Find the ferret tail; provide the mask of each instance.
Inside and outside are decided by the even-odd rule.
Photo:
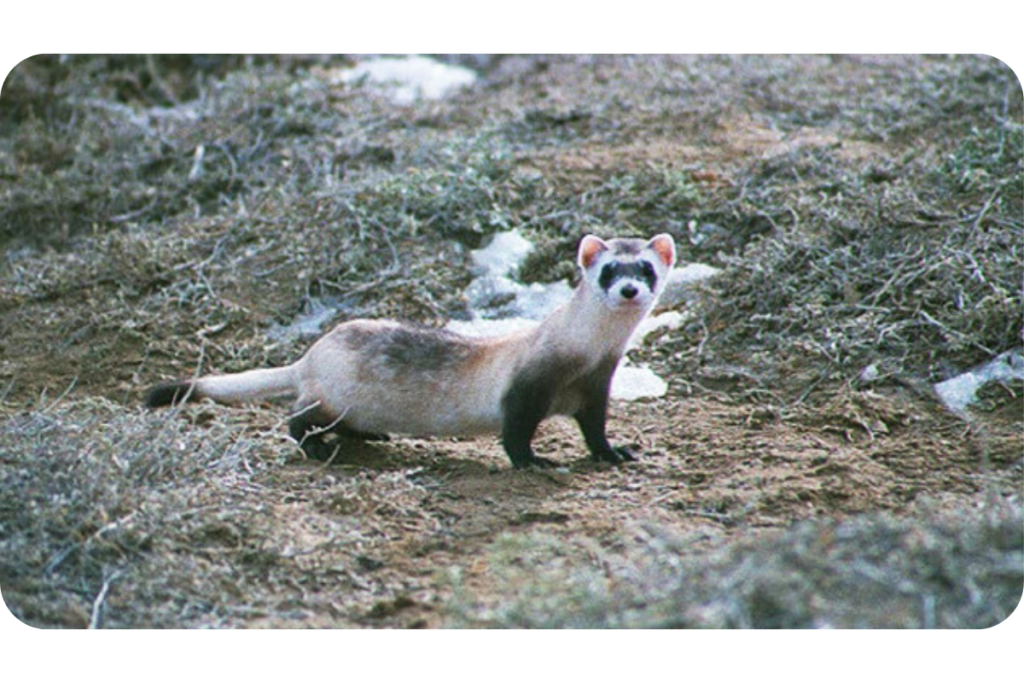
[[[253,402],[269,398],[296,394],[295,368],[291,365],[279,368],[252,370],[234,374],[205,376],[197,379],[158,384],[149,389],[144,400],[146,406],[152,408],[199,400],[207,398],[219,403],[234,404]]]

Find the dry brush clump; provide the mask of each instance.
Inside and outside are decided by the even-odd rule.
[[[354,466],[296,466],[304,460],[285,433],[281,417],[262,409],[226,410],[203,405],[157,413],[129,411],[103,399],[72,400],[62,397],[30,412],[5,408],[0,426],[0,582],[7,607],[21,620],[40,627],[91,627],[146,628],[213,626],[356,626],[373,624],[372,604],[399,596],[402,583],[377,577],[390,542],[413,530],[429,534],[439,526],[428,504],[430,482],[416,468],[369,471]]]
[[[726,183],[698,185],[674,232],[691,246],[692,255],[725,267],[712,293],[697,309],[701,324],[688,328],[668,350],[678,373],[693,376],[706,367],[732,367],[774,389],[772,400],[792,402],[820,383],[826,389],[854,379],[872,363],[883,377],[942,379],[1021,344],[1024,213],[1024,100],[1016,75],[997,60],[965,58],[904,60],[871,56],[844,58],[713,60],[703,64],[708,73],[721,72],[722,90],[736,107],[747,106],[765,153],[742,160],[731,158],[719,168]],[[723,144],[746,131],[727,128],[721,136]],[[721,112],[716,119],[722,124],[730,117]]]
[[[0,162],[3,172],[0,238],[63,246],[71,236],[89,231],[114,229],[127,223],[160,222],[186,211],[194,215],[214,213],[231,200],[265,188],[294,184],[298,190],[320,178],[321,166],[290,162],[297,149],[316,145],[323,134],[347,130],[345,104],[336,104],[327,88],[311,83],[296,88],[294,77],[272,64],[240,70],[241,60],[213,59],[209,65],[198,60],[167,58],[158,66],[153,58],[97,56],[57,60],[43,57],[26,60],[11,73],[0,101]],[[179,87],[170,88],[156,72],[182,81]],[[128,82],[139,87],[122,88]]]
[[[209,424],[202,428],[178,417],[130,412],[103,399],[69,400],[59,398],[34,411],[16,411],[6,406],[0,431],[4,463],[1,469],[0,506],[3,511],[0,574],[6,604],[20,619],[34,624],[79,627],[105,625],[172,625],[181,623],[173,612],[198,596],[166,586],[152,586],[147,600],[136,602],[125,595],[147,584],[195,581],[194,571],[180,565],[178,575],[159,564],[178,555],[188,564],[197,564],[195,537],[210,530],[219,514],[230,510],[226,500],[234,499],[286,451],[282,448],[266,453],[240,424]],[[115,615],[104,622],[103,601],[115,607]]]
[[[983,133],[971,134],[944,158],[936,150],[925,160],[910,159],[876,177],[877,169],[854,165],[836,150],[816,148],[765,161],[752,168],[739,196],[729,202],[735,216],[757,214],[772,223],[771,233],[754,241],[742,253],[724,258],[728,268],[718,280],[715,296],[705,309],[706,349],[721,358],[753,365],[758,372],[789,372],[796,382],[785,388],[795,397],[819,377],[848,382],[873,363],[885,375],[913,376],[936,381],[1021,344],[1024,213],[1024,129],[1008,120]],[[811,373],[792,372],[793,367],[811,368]]]
[[[460,627],[544,628],[985,628],[1001,622],[1018,606],[1024,581],[1024,537],[1021,501],[992,497],[975,507],[952,512],[923,505],[916,515],[873,514],[849,519],[806,522],[750,540],[719,542],[710,550],[692,551],[693,543],[706,544],[706,539],[683,537],[656,525],[637,526],[623,545],[611,549],[583,539],[565,540],[540,533],[502,536],[489,550],[485,558],[500,587],[497,595],[479,595],[462,585],[458,574],[450,577],[456,587],[449,624]]]

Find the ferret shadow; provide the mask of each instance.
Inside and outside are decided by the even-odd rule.
[[[309,464],[329,468],[341,467],[390,472],[420,468],[425,472],[445,479],[468,477],[483,481],[511,479],[520,480],[542,480],[564,485],[568,476],[587,475],[615,469],[613,465],[596,461],[583,455],[556,460],[554,468],[534,468],[516,469],[505,459],[498,459],[492,456],[479,457],[470,452],[452,452],[449,444],[443,442],[419,441],[415,443],[399,437],[383,440],[366,440],[340,437],[328,443],[335,449],[325,460],[298,455]]]

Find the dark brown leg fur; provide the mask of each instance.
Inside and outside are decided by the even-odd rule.
[[[311,408],[300,413],[289,421],[289,433],[300,445],[307,457],[323,461],[329,460],[339,445],[337,440],[327,442],[324,438],[332,433],[340,438],[367,441],[389,441],[388,435],[361,432],[350,428],[337,418],[333,418],[318,408]]]
[[[146,407],[153,408],[181,403],[189,401],[195,401],[199,399],[198,393],[194,391],[192,382],[179,382],[161,383],[150,388],[147,392],[144,401]]]

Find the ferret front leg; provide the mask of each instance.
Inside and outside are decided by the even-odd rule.
[[[591,456],[598,461],[619,464],[625,461],[634,461],[637,459],[628,448],[620,446],[612,446],[609,442],[606,435],[606,406],[591,405],[584,408],[577,412],[574,416],[582,432]]]
[[[616,364],[609,363],[596,371],[582,383],[583,405],[573,416],[580,428],[591,456],[597,461],[617,464],[627,461],[636,461],[635,457],[628,448],[612,446],[607,439],[606,430],[608,399],[612,374]]]
[[[517,382],[502,401],[504,415],[501,434],[503,446],[511,461],[514,468],[521,469],[532,467],[549,468],[557,466],[554,462],[535,455],[531,445],[531,441],[541,421],[546,417],[551,401],[551,394],[535,383]]]

